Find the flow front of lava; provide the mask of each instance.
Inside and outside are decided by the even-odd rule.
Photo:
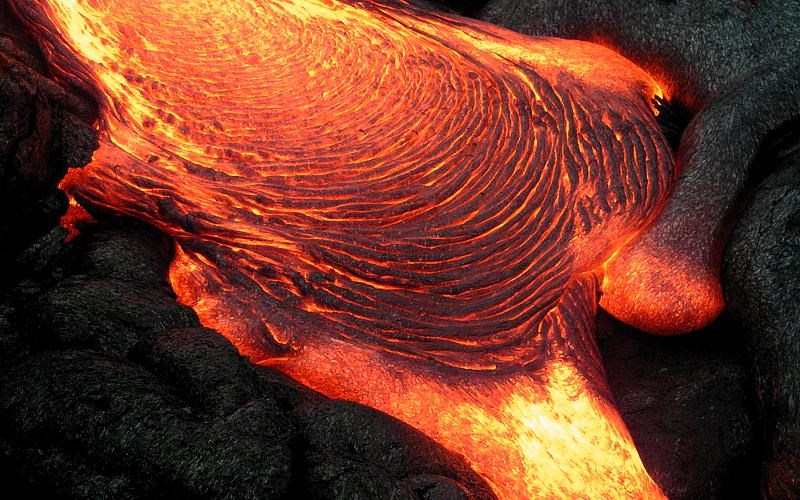
[[[609,397],[594,337],[594,318],[606,263],[656,217],[677,175],[674,161],[656,122],[652,100],[663,92],[645,72],[608,49],[583,42],[522,36],[496,27],[404,3],[345,0],[156,0],[12,0],[13,9],[41,42],[56,79],[91,92],[99,103],[101,145],[89,167],[70,171],[61,187],[86,207],[102,208],[144,220],[173,237],[177,247],[169,278],[181,301],[195,309],[204,324],[222,333],[255,362],[274,366],[324,394],[369,405],[409,423],[467,459],[502,498],[635,496],[660,497]]]

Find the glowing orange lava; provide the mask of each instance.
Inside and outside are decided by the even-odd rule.
[[[18,15],[37,34],[59,79],[94,91],[101,106],[101,146],[89,167],[71,171],[62,186],[88,206],[100,206],[148,221],[172,236],[178,245],[169,277],[181,301],[195,308],[204,324],[219,330],[256,362],[272,365],[327,395],[357,401],[397,416],[464,456],[502,498],[575,497],[660,497],[609,397],[593,333],[598,291],[606,261],[656,217],[675,178],[675,165],[649,106],[659,87],[639,68],[606,48],[582,42],[525,37],[485,24],[399,2],[320,0],[154,0],[13,0]]]

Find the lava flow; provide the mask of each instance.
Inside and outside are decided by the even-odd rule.
[[[256,362],[273,366],[327,395],[357,401],[396,416],[464,456],[502,498],[571,497],[660,497],[609,397],[593,333],[599,286],[607,261],[656,217],[676,177],[675,163],[657,125],[651,101],[662,92],[645,72],[608,49],[584,42],[526,37],[492,26],[398,1],[352,0],[12,0],[15,12],[39,38],[57,79],[92,91],[100,104],[101,145],[89,167],[70,171],[61,186],[87,207],[100,207],[147,221],[175,238],[177,248],[169,277],[180,300]]]

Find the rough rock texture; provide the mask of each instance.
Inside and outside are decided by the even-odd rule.
[[[759,464],[757,418],[750,371],[747,366],[741,334],[734,325],[719,322],[712,327],[691,335],[676,337],[659,337],[648,335],[621,324],[608,317],[601,322],[609,331],[600,340],[610,386],[620,412],[630,431],[644,464],[654,479],[671,499],[753,498],[757,496]]]
[[[669,82],[671,94],[678,97],[694,109],[736,87],[746,78],[764,76],[774,68],[796,66],[800,33],[800,10],[795,0],[657,0],[632,2],[627,0],[489,0],[477,16],[482,19],[527,34],[584,39],[610,45],[627,57],[646,68],[663,82]]]
[[[732,316],[744,327],[753,364],[763,422],[762,429],[765,442],[762,487],[763,496],[771,498],[800,498],[800,300],[800,171],[800,127],[796,126],[790,139],[780,141],[777,154],[767,160],[777,169],[757,187],[732,236],[726,252],[724,271],[728,304]]]
[[[0,220],[0,264],[5,264],[11,256],[30,245],[54,226],[66,208],[66,196],[56,187],[69,167],[83,165],[89,161],[92,151],[97,147],[96,134],[91,125],[94,109],[84,100],[31,69],[41,65],[31,52],[31,42],[9,22],[11,17],[4,2],[0,2],[0,212],[10,215]],[[12,274],[8,266],[4,266],[6,278]]]
[[[2,339],[18,346],[15,355],[6,354],[6,370],[0,377],[0,467],[9,486],[32,494],[87,498],[145,498],[171,496],[250,498],[432,498],[492,498],[487,485],[460,459],[410,427],[369,408],[325,398],[270,369],[252,365],[216,332],[201,328],[193,311],[177,303],[165,278],[170,246],[159,235],[130,223],[133,228],[89,232],[62,250],[40,273],[36,286],[25,282],[12,291],[17,311]]]

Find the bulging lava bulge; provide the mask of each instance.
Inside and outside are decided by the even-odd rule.
[[[610,398],[593,334],[598,296],[607,262],[642,231],[659,212],[676,178],[675,162],[657,124],[651,101],[663,92],[645,72],[609,49],[583,42],[522,36],[493,26],[398,1],[348,0],[156,0],[11,0],[15,12],[38,37],[58,79],[91,91],[101,105],[101,145],[89,167],[72,170],[61,184],[68,194],[87,206],[102,207],[149,222],[174,238],[177,252],[169,276],[179,299],[195,309],[205,325],[217,329],[255,362],[272,365],[325,394],[369,405],[407,422],[465,457],[502,498],[630,496],[659,498],[663,495],[647,474]]]

